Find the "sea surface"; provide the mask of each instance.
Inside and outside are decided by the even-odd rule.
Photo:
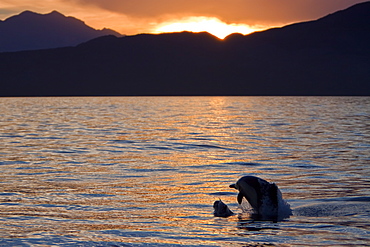
[[[0,246],[370,246],[370,97],[48,97],[36,98],[0,98]],[[293,215],[278,222],[253,220],[236,202],[237,191],[228,187],[243,175],[254,175],[277,184],[293,211]],[[236,214],[227,218],[213,217],[213,202],[220,199]]]

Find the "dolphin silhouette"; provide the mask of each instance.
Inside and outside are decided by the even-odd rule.
[[[219,200],[215,201],[213,206],[214,210],[214,216],[219,217],[228,217],[234,215],[234,214],[228,207],[225,203],[224,204],[220,198]]]
[[[272,218],[278,216],[279,199],[282,199],[281,193],[276,184],[267,182],[267,181],[257,177],[253,176],[244,176],[237,181],[236,184],[231,184],[229,188],[236,188],[239,192],[237,200],[240,205],[244,196],[252,207],[255,213],[263,218]]]

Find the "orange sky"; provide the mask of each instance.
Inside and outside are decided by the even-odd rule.
[[[56,10],[67,16],[73,16],[84,21],[94,28],[101,29],[105,27],[113,29],[123,34],[130,35],[140,33],[149,33],[166,31],[166,28],[171,31],[170,27],[164,27],[171,25],[176,29],[184,28],[184,23],[190,23],[198,29],[212,28],[218,30],[224,29],[224,32],[234,30],[233,32],[244,32],[262,29],[275,26],[280,26],[295,22],[316,19],[336,11],[367,0],[38,0],[0,0],[0,19],[3,20],[10,16],[17,14],[25,10],[29,10],[40,13],[46,13]],[[173,26],[175,22],[179,26]]]

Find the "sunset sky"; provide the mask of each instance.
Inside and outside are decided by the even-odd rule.
[[[3,20],[10,16],[18,14],[24,10],[28,10],[44,14],[56,10],[67,16],[72,16],[82,20],[88,25],[98,29],[111,28],[123,34],[130,35],[141,33],[150,33],[169,32],[186,30],[193,31],[208,31],[221,38],[232,32],[248,33],[257,30],[266,29],[270,27],[281,26],[291,23],[309,20],[313,20],[358,3],[369,0],[41,0],[37,1],[31,0],[0,0],[0,19]]]

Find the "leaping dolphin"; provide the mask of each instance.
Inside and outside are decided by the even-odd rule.
[[[260,178],[253,176],[244,176],[237,181],[236,184],[231,184],[229,188],[236,188],[239,192],[237,200],[240,205],[244,196],[252,207],[254,211],[257,216],[263,219],[278,218],[279,214],[279,207],[286,207],[290,211],[284,210],[288,212],[288,216],[291,215],[291,211],[289,205],[284,202],[280,191],[275,183],[270,183]]]

